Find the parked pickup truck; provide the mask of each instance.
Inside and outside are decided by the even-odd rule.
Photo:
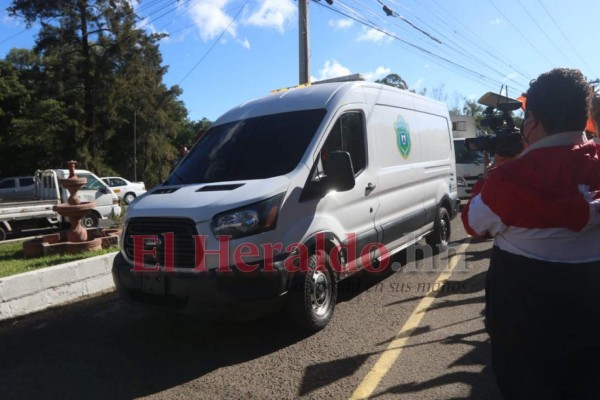
[[[0,241],[5,239],[8,234],[58,227],[67,222],[53,210],[54,205],[68,201],[69,193],[59,185],[58,179],[67,178],[69,174],[68,169],[52,169],[35,172],[35,191],[34,200],[18,202],[0,202]],[[93,228],[98,226],[100,220],[120,215],[121,209],[118,204],[119,200],[114,192],[92,172],[84,170],[75,170],[76,175],[81,178],[87,178],[87,183],[77,192],[82,202],[96,201],[96,207],[80,221],[85,228]]]

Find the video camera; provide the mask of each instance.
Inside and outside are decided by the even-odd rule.
[[[495,154],[506,157],[511,157],[520,153],[523,149],[522,139],[521,134],[515,131],[514,122],[510,114],[510,112],[521,108],[521,102],[517,100],[491,92],[487,92],[477,101],[487,107],[484,113],[484,117],[481,123],[482,127],[487,128],[495,133],[493,135],[465,139],[465,146],[468,151],[485,151],[491,154]]]

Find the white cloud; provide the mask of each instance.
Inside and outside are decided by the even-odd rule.
[[[329,26],[339,30],[346,29],[352,27],[354,23],[354,21],[350,19],[346,18],[345,19],[333,20],[329,20],[328,25],[329,23]]]
[[[369,42],[380,43],[386,36],[383,32],[370,28],[363,27],[362,32],[358,37],[358,41],[364,41]]]
[[[493,25],[499,25],[503,24],[503,20],[499,19],[501,18],[497,18],[495,19],[490,21],[490,24]]]
[[[204,0],[200,2],[195,2],[190,5],[189,11],[192,19],[195,23],[200,32],[202,40],[207,41],[219,36],[225,31],[232,37],[236,37],[236,24],[231,17],[226,14],[223,9],[228,4],[228,0]]]
[[[367,81],[374,81],[378,79],[380,79],[390,74],[391,73],[391,69],[387,67],[386,67],[381,66],[377,67],[375,71],[362,73]]]
[[[316,79],[310,78],[313,80],[321,80],[334,78],[351,74],[350,70],[342,65],[336,60],[329,61],[329,60],[325,62],[325,64],[323,68],[319,70],[319,77]]]
[[[244,19],[244,24],[264,28],[270,28],[278,30],[280,32],[284,32],[285,26],[295,20],[297,6],[290,0],[262,0],[260,5],[257,11],[252,13]]]
[[[238,40],[238,43],[243,47],[246,49],[250,49],[250,43],[246,37],[244,40]]]

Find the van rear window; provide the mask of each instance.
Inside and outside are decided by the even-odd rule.
[[[283,175],[292,171],[298,164],[314,136],[326,113],[326,109],[316,109],[274,114],[240,120],[211,127],[169,177],[165,184],[188,184],[242,180],[261,179]]]

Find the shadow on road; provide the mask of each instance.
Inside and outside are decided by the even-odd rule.
[[[448,346],[448,354],[461,354],[446,367],[447,372],[432,378],[417,382],[404,383],[376,390],[371,398],[392,398],[400,394],[412,394],[416,397],[429,389],[447,385],[467,386],[470,390],[469,395],[460,399],[470,399],[501,400],[489,362],[490,356],[489,339],[482,340],[481,336],[486,334],[482,323],[480,327],[466,333],[451,335],[443,339],[419,341],[413,343],[409,340],[403,348],[423,348],[424,353],[429,345]],[[461,310],[464,306],[480,304],[482,311],[471,315],[464,315],[464,319],[447,325],[433,327],[429,325],[420,326],[404,335],[414,337],[450,328],[452,326],[471,323],[475,320],[481,319],[485,300],[484,294],[486,270],[475,274],[455,274],[445,283],[450,287],[456,286],[461,288],[460,292],[442,290],[437,293],[435,302],[430,306],[429,310],[445,309],[450,314],[452,309]],[[335,381],[351,375],[369,358],[377,359],[382,352],[372,352],[326,363],[313,365],[306,369],[299,395],[309,394]],[[466,254],[467,261],[476,261],[489,257],[490,250],[476,252],[470,251]],[[405,303],[417,301],[424,298],[422,294],[384,305],[390,307]],[[368,275],[365,289],[376,284],[388,276],[378,278]],[[476,372],[466,371],[460,366],[480,366],[480,371]],[[378,346],[387,345],[400,336],[394,336],[383,342],[377,343]],[[470,346],[470,350],[464,351],[455,348]],[[454,397],[443,400],[454,400],[460,397]],[[460,295],[457,299],[455,295]]]
[[[397,385],[375,393],[371,398],[375,399],[380,397],[393,395],[406,394],[417,394],[426,390],[443,386],[460,384],[467,385],[470,389],[469,397],[458,397],[448,398],[444,400],[470,399],[487,400],[501,400],[502,398],[496,386],[495,380],[488,361],[490,359],[489,340],[483,341],[477,339],[469,340],[470,337],[477,336],[486,332],[482,329],[470,333],[450,336],[445,340],[441,342],[445,345],[468,345],[472,347],[471,350],[464,354],[446,368],[451,371],[451,368],[458,366],[465,366],[482,365],[483,369],[479,372],[460,371],[449,372],[443,375],[438,376],[432,379],[421,382],[413,382]]]
[[[3,399],[75,398],[96,399],[132,399],[153,394],[201,377],[216,369],[254,359],[281,349],[303,339],[293,328],[280,322],[277,317],[254,322],[230,324],[223,323],[185,322],[162,314],[128,307],[115,300],[117,295],[111,294],[96,299],[49,311],[20,320],[0,323],[0,353],[3,361],[0,365],[0,386]]]

